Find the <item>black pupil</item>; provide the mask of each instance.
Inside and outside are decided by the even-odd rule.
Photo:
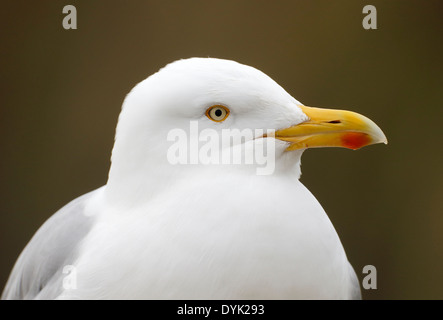
[[[217,109],[216,111],[215,109],[215,115],[216,117],[220,117],[222,114],[222,113],[221,109]]]

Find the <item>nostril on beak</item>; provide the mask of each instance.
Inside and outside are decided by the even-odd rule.
[[[341,121],[339,120],[331,120],[333,121],[329,121],[326,123],[337,124],[341,123]]]

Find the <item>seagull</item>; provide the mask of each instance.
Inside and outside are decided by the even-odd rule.
[[[135,86],[125,98],[118,121],[107,184],[68,203],[45,222],[31,239],[16,262],[2,295],[5,299],[361,299],[361,293],[357,275],[348,260],[342,244],[327,214],[314,196],[299,180],[301,155],[307,148],[340,147],[355,149],[377,143],[388,143],[385,135],[373,121],[355,112],[309,107],[299,102],[267,75],[253,67],[229,60],[210,58],[189,58],[172,62]],[[257,174],[260,163],[174,163],[169,155],[172,142],[167,136],[175,129],[190,135],[190,122],[198,126],[198,130],[220,134],[225,131],[239,133],[248,129],[260,133],[235,145],[218,144],[219,151],[241,147],[244,152],[259,144],[271,143],[275,168],[270,174]],[[188,159],[192,156],[190,148],[184,158]]]

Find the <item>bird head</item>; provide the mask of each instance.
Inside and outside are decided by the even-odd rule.
[[[192,164],[192,124],[196,125],[197,143],[205,139],[209,132],[221,135],[227,130],[231,130],[234,140],[236,134],[241,135],[250,130],[253,134],[238,140],[243,145],[262,142],[269,139],[275,142],[276,159],[292,153],[297,158],[306,148],[331,147],[342,147],[352,149],[357,149],[374,143],[387,142],[385,135],[373,121],[357,113],[349,111],[315,108],[305,106],[294,98],[266,74],[252,67],[228,60],[209,58],[192,58],[173,62],[138,84],[127,96],[124,102],[117,128],[109,182],[120,177],[139,177],[147,172],[154,178],[175,171],[164,168],[171,165],[168,156],[171,145],[170,137],[172,132],[182,132],[186,137],[187,151],[183,158],[187,160],[186,164]],[[215,146],[221,153],[227,146],[223,142]]]

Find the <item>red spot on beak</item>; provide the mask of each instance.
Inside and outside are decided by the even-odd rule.
[[[343,146],[344,147],[355,150],[360,148],[369,144],[371,139],[370,138],[367,134],[358,132],[351,132],[344,134],[341,139]]]

